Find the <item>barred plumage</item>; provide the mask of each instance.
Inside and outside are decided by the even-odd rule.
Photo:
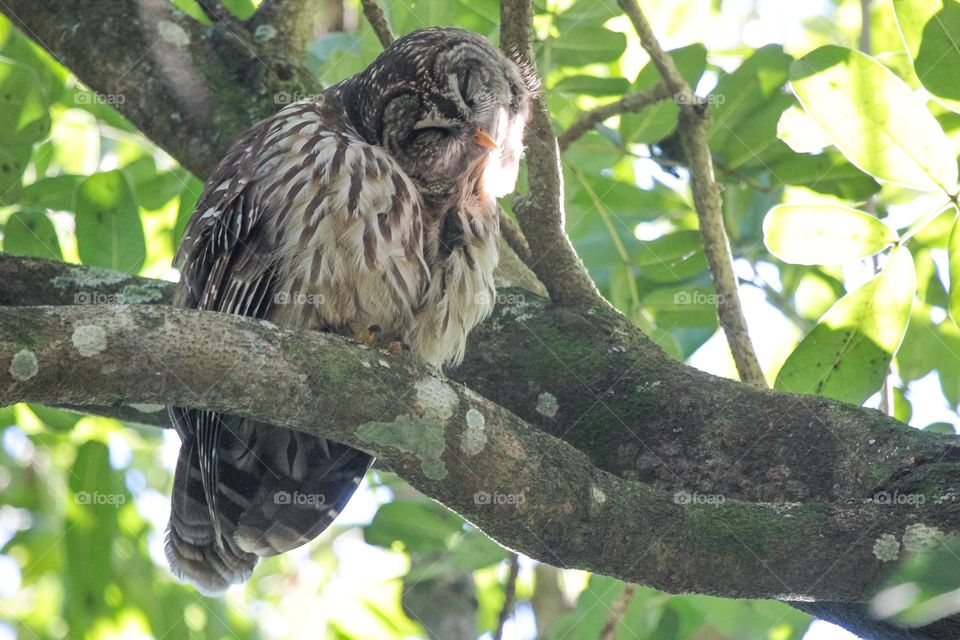
[[[242,136],[212,174],[197,205],[177,258],[182,275],[175,302],[181,306],[268,319],[281,324],[356,336],[375,327],[381,339],[407,344],[416,358],[437,367],[462,361],[467,333],[491,311],[494,298],[493,272],[498,260],[498,215],[494,198],[513,190],[531,89],[517,65],[477,35],[458,29],[435,28],[418,31],[396,41],[368,68],[312,99],[289,105]],[[209,411],[170,407],[171,417],[183,444],[177,466],[166,549],[173,571],[211,593],[248,578],[259,556],[278,554],[306,543],[327,527],[348,501],[372,460],[365,453],[290,430]]]

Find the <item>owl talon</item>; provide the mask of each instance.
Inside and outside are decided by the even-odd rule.
[[[411,347],[405,343],[398,341],[392,341],[386,344],[386,349],[392,354],[399,357],[402,357],[407,360],[412,360],[413,354]]]
[[[369,327],[360,331],[354,336],[357,341],[372,347],[382,344],[384,339],[384,333],[382,328],[377,325],[372,325]]]

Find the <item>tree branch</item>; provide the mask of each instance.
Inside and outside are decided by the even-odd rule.
[[[544,93],[540,91],[533,101],[532,116],[524,137],[529,194],[514,196],[513,207],[530,247],[531,257],[529,265],[546,287],[552,300],[557,304],[584,308],[592,305],[605,304],[564,230],[563,182],[557,141],[549,114]],[[533,74],[536,68],[532,39],[533,0],[501,2],[501,48],[517,59]]]
[[[560,151],[564,151],[575,141],[604,121],[616,115],[633,112],[639,112],[656,103],[670,97],[673,93],[663,81],[647,90],[629,94],[617,101],[591,110],[584,113],[563,133],[557,139]]]
[[[377,36],[383,47],[386,48],[395,40],[395,36],[391,28],[384,12],[382,8],[376,0],[361,0],[362,7],[364,14]]]
[[[874,555],[874,545],[883,533],[901,537],[908,528],[920,526],[936,535],[960,532],[960,511],[935,504],[889,506],[859,502],[774,504],[683,499],[640,482],[625,480],[595,468],[585,455],[471,391],[408,362],[328,334],[284,330],[266,322],[214,313],[161,307],[113,305],[109,306],[0,308],[0,405],[21,401],[122,406],[132,403],[173,404],[224,411],[339,441],[374,454],[417,489],[451,507],[506,546],[556,566],[585,569],[673,592],[689,590],[731,597],[810,597],[861,601],[891,567]],[[507,506],[476,497],[483,494],[524,496]],[[350,396],[343,394],[344,381],[349,381]],[[680,561],[692,554],[701,562]]]
[[[631,21],[644,47],[680,108],[678,127],[686,161],[690,169],[692,190],[708,261],[716,289],[719,322],[724,331],[740,376],[743,381],[759,387],[767,386],[766,380],[749,337],[746,321],[740,304],[737,278],[733,268],[731,250],[724,226],[720,190],[714,178],[713,162],[706,136],[708,114],[699,98],[695,96],[679,72],[671,56],[663,50],[641,10],[635,0],[617,0]]]

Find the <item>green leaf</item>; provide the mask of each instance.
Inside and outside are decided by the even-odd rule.
[[[908,250],[898,246],[890,255],[881,273],[834,304],[786,360],[776,380],[776,389],[801,393],[821,395],[859,405],[881,388],[892,358],[902,341],[909,319],[915,291],[915,279],[913,259]]]
[[[626,37],[623,33],[611,31],[601,26],[581,26],[561,32],[560,36],[550,42],[550,48],[553,64],[560,67],[580,67],[599,62],[608,62],[616,60],[622,55],[626,48]]]
[[[563,78],[553,86],[553,91],[577,95],[585,94],[593,96],[613,96],[622,97],[629,89],[629,82],[623,78],[608,78],[585,75],[575,75]]]
[[[50,209],[65,211],[73,210],[77,188],[86,177],[79,175],[64,174],[53,177],[40,179],[24,187],[20,200],[21,203],[34,205]]]
[[[841,264],[875,254],[898,241],[898,233],[875,217],[857,210],[837,205],[779,205],[772,208],[764,219],[763,228],[765,244],[771,253],[785,262],[807,265],[832,265]]]
[[[955,217],[948,243],[949,275],[949,310],[951,317],[956,324],[960,327],[960,213]]]
[[[4,227],[3,232],[3,250],[8,253],[26,256],[31,256],[62,261],[62,255],[55,229],[45,210],[31,207],[22,209],[11,216]]]
[[[368,544],[389,548],[396,542],[401,542],[405,550],[411,553],[429,553],[434,551],[447,549],[454,535],[463,531],[464,522],[460,517],[436,503],[423,501],[395,501],[380,506],[370,524],[364,528],[364,539]]]
[[[960,111],[960,84],[956,81],[960,70],[960,4],[955,0],[894,0],[893,5],[899,26],[918,77],[925,88],[943,104],[954,111]]]
[[[29,162],[32,148],[30,144],[0,147],[0,205],[16,204],[23,191],[22,176]]]
[[[790,185],[803,186],[815,191],[836,196],[840,198],[854,201],[866,199],[880,190],[880,186],[874,179],[851,164],[840,154],[832,149],[816,155],[804,153],[789,153],[767,165],[771,175],[777,181]]]
[[[80,258],[85,264],[133,273],[137,273],[143,266],[146,253],[144,235],[138,206],[131,188],[121,171],[93,174],[79,185],[76,198],[76,234]]]
[[[924,191],[936,190],[953,191],[957,181],[957,164],[953,149],[942,128],[923,103],[902,80],[870,56],[847,48],[830,45],[816,49],[791,65],[790,78],[793,89],[806,111],[819,125],[831,140],[852,163],[877,179]]]
[[[707,264],[700,232],[695,230],[685,230],[665,235],[652,241],[641,241],[633,255],[634,264],[641,268],[641,275],[646,279],[662,283],[686,280],[705,271]]]
[[[671,99],[651,106],[636,114],[622,114],[621,119],[620,132],[625,142],[652,144],[668,136],[676,127],[679,108]],[[701,44],[693,44],[670,52],[682,76],[690,86],[695,88],[706,67],[706,48]],[[657,69],[651,62],[642,68],[630,89],[631,92],[644,91],[652,88],[660,81],[661,77]]]
[[[768,45],[757,50],[730,74],[722,76],[712,94],[712,123],[709,134],[710,149],[719,152],[736,143],[736,138],[746,135],[754,125],[754,116],[771,110],[771,103],[775,103],[774,114],[768,113],[764,116],[765,120],[763,138],[769,137],[772,124],[772,135],[776,137],[776,125],[782,112],[790,105],[779,96],[787,79],[792,58],[778,45]]]
[[[7,59],[0,59],[0,121],[3,125],[0,129],[0,146],[5,147],[31,144],[45,137],[50,129],[49,107],[47,99],[42,92],[40,79],[32,70],[25,66]]]

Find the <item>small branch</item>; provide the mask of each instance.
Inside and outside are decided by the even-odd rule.
[[[564,230],[563,182],[558,144],[544,94],[541,90],[533,100],[531,119],[525,132],[526,160],[529,193],[514,197],[513,209],[529,243],[531,256],[530,267],[546,287],[552,300],[559,305],[584,308],[609,306],[607,302],[602,298]],[[536,69],[533,47],[533,0],[501,1],[501,46],[504,51],[516,58],[534,74]]]
[[[504,587],[504,591],[505,597],[503,605],[498,616],[498,622],[494,636],[494,640],[502,640],[505,624],[507,620],[513,612],[516,592],[516,587],[519,571],[519,554],[513,553],[509,561],[509,566],[507,578]]]
[[[511,218],[506,213],[502,208],[498,207],[498,212],[501,236],[513,250],[524,264],[529,266],[531,262],[531,250],[520,226]]]
[[[679,72],[671,56],[663,50],[653,31],[635,0],[618,0],[621,7],[628,16],[639,36],[642,44],[680,107],[678,126],[685,157],[691,174],[691,185],[707,257],[717,295],[718,319],[725,334],[742,381],[758,387],[767,387],[766,380],[749,337],[749,332],[739,299],[738,284],[733,267],[733,259],[723,220],[720,189],[714,178],[713,162],[707,139],[708,114],[701,100],[695,96]]]
[[[662,81],[650,89],[630,94],[613,103],[596,108],[584,113],[562,134],[557,139],[560,151],[564,151],[575,141],[599,124],[611,117],[625,113],[640,112],[652,105],[670,97],[672,93],[666,84]]]
[[[361,2],[364,14],[377,36],[382,45],[385,49],[395,40],[395,36],[391,28],[384,12],[377,0],[361,0]]]
[[[623,589],[611,606],[608,616],[599,636],[600,640],[614,640],[617,632],[636,593],[636,587],[632,584],[624,584]]]

